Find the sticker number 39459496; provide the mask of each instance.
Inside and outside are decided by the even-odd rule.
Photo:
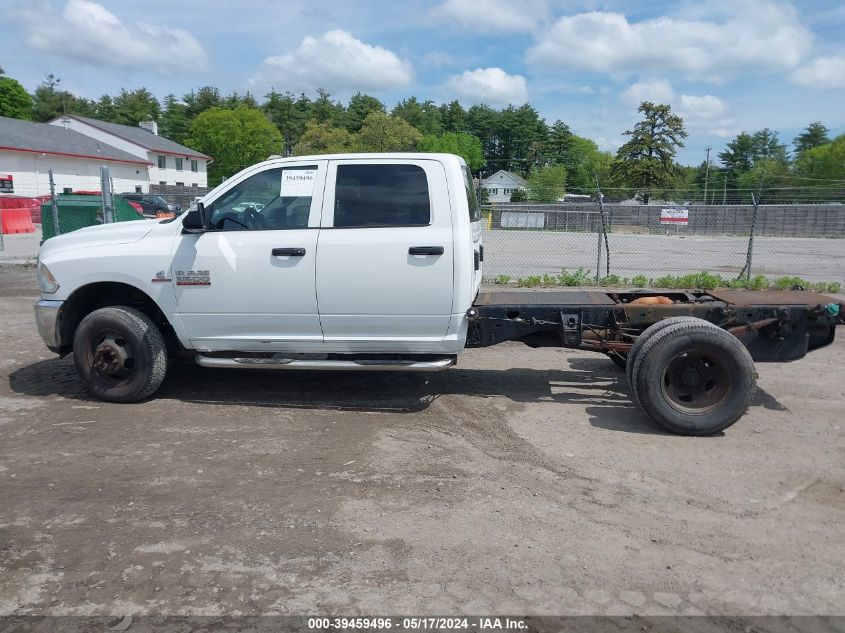
[[[285,169],[282,174],[280,197],[308,197],[312,196],[317,171],[316,169],[306,170],[295,170]]]

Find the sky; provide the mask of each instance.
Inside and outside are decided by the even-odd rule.
[[[685,164],[701,164],[708,146],[717,154],[737,133],[768,127],[778,131],[782,142],[789,143],[809,122],[822,121],[834,135],[845,133],[845,4],[838,0],[785,1],[769,0],[624,1],[620,0],[231,0],[0,0],[0,67],[32,91],[49,72],[61,78],[61,87],[91,99],[143,86],[160,98],[171,92],[178,96],[204,85],[215,85],[224,93],[249,91],[260,100],[271,88],[314,94],[321,87],[343,102],[358,91],[374,95],[390,107],[410,95],[439,102],[457,99],[466,107],[480,102],[498,107],[529,102],[549,124],[561,119],[580,135],[594,139],[602,150],[615,151],[637,119],[636,107],[642,99],[668,104],[684,118],[689,135],[678,159]]]

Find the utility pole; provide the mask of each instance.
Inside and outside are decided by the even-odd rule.
[[[712,148],[708,146],[706,149],[706,169],[705,173],[704,196],[704,204],[707,205],[707,196],[709,173],[709,158],[710,152]]]

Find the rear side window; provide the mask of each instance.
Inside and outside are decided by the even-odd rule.
[[[415,165],[378,164],[338,165],[335,194],[334,227],[357,227],[425,226],[431,223],[431,208],[426,174],[422,167]]]
[[[469,213],[471,223],[476,222],[480,220],[480,211],[477,197],[470,171],[466,165],[462,165],[462,169],[464,177]]]

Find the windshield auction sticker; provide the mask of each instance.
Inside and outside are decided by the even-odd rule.
[[[280,197],[308,197],[312,196],[317,170],[311,169],[309,170],[286,170],[282,172],[281,188]]]

